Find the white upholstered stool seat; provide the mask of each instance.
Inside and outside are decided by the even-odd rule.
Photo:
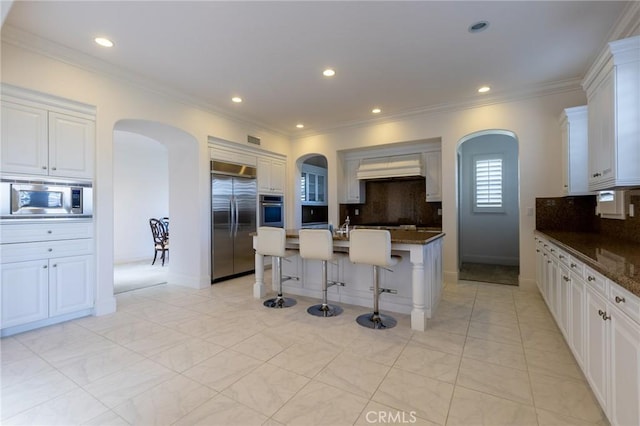
[[[379,267],[387,269],[395,265],[401,260],[401,256],[395,256],[391,254],[391,238],[389,230],[360,229],[352,230],[349,236],[349,255],[351,262],[355,263],[368,264],[373,266],[373,291],[374,295],[373,308],[373,312],[361,315],[355,320],[362,326],[375,329],[393,328],[398,322],[390,316],[379,313],[379,297],[381,292],[392,292],[388,290],[381,290],[379,283]]]
[[[269,299],[264,302],[264,306],[272,308],[284,308],[296,305],[296,300],[291,298],[284,298],[282,292],[282,282],[291,279],[291,277],[284,277],[282,273],[282,259],[292,254],[289,250],[289,254],[285,247],[286,241],[286,233],[283,228],[267,227],[259,227],[257,235],[256,252],[259,254],[272,257],[275,262],[276,269],[275,274],[278,280],[278,293],[276,298]]]
[[[315,316],[330,317],[339,315],[343,311],[341,307],[328,304],[327,295],[327,290],[329,286],[334,285],[338,283],[328,281],[327,272],[327,262],[333,259],[333,238],[330,230],[314,229],[304,229],[299,231],[299,247],[301,259],[310,260],[320,260],[322,263],[322,274],[321,278],[322,282],[323,299],[321,304],[317,304],[312,306],[307,309],[308,313]]]

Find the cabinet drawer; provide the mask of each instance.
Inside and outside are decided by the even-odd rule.
[[[584,271],[585,265],[581,262],[570,256],[569,261],[569,266],[572,272],[574,273],[581,278],[584,278]]]
[[[17,243],[13,244],[4,244],[0,246],[0,255],[2,263],[20,262],[41,259],[48,259],[58,257],[63,257],[87,254],[91,254],[93,250],[94,239],[77,239],[75,240],[66,240],[46,242]]]
[[[612,304],[627,314],[631,319],[640,324],[640,298],[629,292],[615,283],[611,283],[610,288],[610,294],[609,298]]]
[[[0,240],[1,244],[61,240],[87,238],[93,238],[93,222],[87,221],[85,222],[68,222],[12,223],[4,223],[0,229]]]
[[[557,256],[559,261],[568,268],[570,267],[571,261],[570,256],[564,251],[556,247],[556,253],[555,253]]]
[[[608,290],[608,283],[607,279],[589,267],[585,265],[584,270],[584,278],[588,286],[589,286],[597,290],[603,295],[607,297],[609,293]]]

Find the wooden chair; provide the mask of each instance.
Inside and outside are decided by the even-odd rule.
[[[152,264],[154,266],[157,256],[158,252],[161,251],[162,266],[164,266],[166,254],[168,253],[169,249],[169,240],[164,223],[160,220],[154,218],[150,218],[149,222],[153,238],[155,252],[154,253],[154,258]]]

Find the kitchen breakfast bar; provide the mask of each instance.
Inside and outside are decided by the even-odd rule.
[[[411,329],[422,331],[426,329],[427,319],[432,318],[440,301],[443,284],[442,261],[442,243],[445,233],[423,230],[390,229],[392,254],[403,258],[389,270],[383,269],[380,275],[380,288],[385,289],[380,298],[380,307],[381,311],[411,314]],[[344,235],[333,235],[334,259],[329,263],[328,272],[329,280],[340,284],[329,287],[328,300],[332,302],[371,307],[373,302],[372,283],[373,268],[369,265],[351,263],[349,259],[349,238]],[[321,270],[321,261],[302,260],[297,252],[299,245],[298,230],[287,229],[286,234],[286,248],[292,254],[282,261],[283,275],[292,278],[283,282],[283,294],[305,296],[320,299],[322,295]],[[263,298],[267,295],[264,282],[265,256],[255,253],[255,282],[253,292],[255,298]],[[272,276],[273,289],[277,289],[277,278]],[[254,249],[258,236],[254,236]]]

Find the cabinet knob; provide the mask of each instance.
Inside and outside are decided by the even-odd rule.
[[[56,264],[51,265],[55,268],[56,266],[57,268],[57,264]]]
[[[577,264],[573,263],[571,263],[570,266],[572,268],[576,268],[577,266]]]
[[[50,248],[49,247],[48,252],[52,252],[53,250],[54,249]]]
[[[563,276],[564,281],[568,282],[569,280],[570,282],[569,276],[568,278],[565,274],[565,276]]]
[[[592,282],[590,281],[595,281],[595,277],[591,276],[588,276],[587,280],[588,278],[588,281]]]
[[[58,169],[56,167],[52,167],[52,171],[53,169],[54,171]]]
[[[48,230],[47,232],[48,234],[52,234],[52,230]]]
[[[43,265],[43,269],[47,269],[49,267],[47,265]]]
[[[565,256],[561,254],[560,256],[559,254],[559,258],[561,259],[565,259]]]
[[[550,251],[553,253],[555,253],[556,250],[552,248]]]
[[[538,253],[541,251],[538,249],[536,249],[536,252]]]
[[[603,316],[602,317],[602,318],[604,321],[612,319],[611,318],[611,316],[607,316],[606,313],[606,311]]]
[[[47,169],[47,166],[42,166],[42,169],[45,170]]]
[[[600,309],[598,311],[598,315],[602,317],[606,314],[605,312]]]
[[[551,260],[547,260],[547,264],[548,262],[549,264],[552,263]]]
[[[625,303],[626,301],[624,297],[620,298],[622,297],[616,296],[615,298],[615,302],[618,303]]]

